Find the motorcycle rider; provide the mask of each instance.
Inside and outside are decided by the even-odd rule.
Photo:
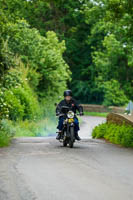
[[[58,134],[56,138],[57,140],[61,139],[61,134],[63,127],[64,117],[62,116],[60,116],[59,115],[61,114],[61,110],[62,106],[66,106],[70,108],[71,108],[71,109],[76,115],[76,111],[78,110],[81,116],[82,114],[83,116],[83,107],[78,104],[72,97],[72,92],[71,90],[67,90],[65,91],[64,92],[64,100],[63,100],[57,105],[56,109],[56,113],[57,117],[58,115],[59,117],[59,122],[57,128],[59,129]],[[79,122],[77,117],[74,118],[75,130],[75,137],[77,140],[81,140],[78,134],[79,128]]]

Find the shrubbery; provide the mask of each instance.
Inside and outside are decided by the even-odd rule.
[[[6,119],[2,119],[4,120],[1,120],[0,125],[0,147],[8,146],[11,140],[11,139],[15,134],[16,133],[14,128],[12,122]]]
[[[41,121],[49,115],[50,115],[54,107],[54,103],[62,94],[64,89],[66,89],[66,83],[70,76],[69,68],[63,58],[63,54],[65,50],[65,41],[60,42],[54,32],[48,32],[45,37],[41,36],[38,30],[31,28],[27,22],[23,20],[19,20],[15,23],[11,22],[4,24],[0,23],[3,27],[2,32],[2,37],[0,40],[0,109],[0,144],[5,145],[9,142],[11,137],[13,136],[8,129],[2,129],[3,120],[6,120],[6,124],[18,135],[31,136],[35,136],[43,132],[45,136],[47,132],[40,131],[38,125],[44,128],[45,124],[40,124],[39,121]]]
[[[100,125],[96,127],[95,127],[92,134],[93,138],[104,138],[115,144],[119,144],[126,147],[133,147],[133,128],[132,126],[128,126],[124,124],[123,125],[119,125],[111,123],[105,123]]]
[[[27,79],[28,73],[28,69],[25,68],[22,64],[20,68],[20,66],[13,69],[9,69],[5,75],[1,77],[1,81],[0,98],[0,113],[1,119],[5,118],[10,120],[14,120],[15,121],[28,119],[31,120],[35,120],[41,117],[42,113],[41,114],[41,109],[39,104],[37,96],[33,90],[29,85],[28,78]]]

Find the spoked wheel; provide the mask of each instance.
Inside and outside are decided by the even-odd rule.
[[[67,142],[65,141],[63,141],[63,146],[66,147],[67,146]]]
[[[70,127],[70,133],[71,137],[69,141],[69,147],[72,148],[73,148],[74,142],[74,127]]]
[[[70,140],[69,143],[69,147],[72,148],[73,148],[73,146],[74,142]]]
[[[63,137],[63,146],[66,147],[68,143],[66,138],[64,136],[66,136],[66,131],[65,131]]]

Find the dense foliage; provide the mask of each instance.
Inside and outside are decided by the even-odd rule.
[[[17,0],[1,0],[0,3],[0,119],[6,119],[15,121],[22,120],[37,120],[48,114],[53,104],[61,98],[63,90],[68,87],[72,89],[75,97],[82,103],[92,103],[103,104],[107,106],[114,105],[119,106],[123,106],[127,103],[129,99],[133,100],[133,83],[132,79],[133,75],[133,40],[132,36],[133,28],[133,14],[132,10],[133,4],[133,0],[76,0],[78,1],[70,0]]]
[[[133,26],[132,20],[133,14],[132,10],[133,4],[133,0],[88,0],[67,0],[69,1],[61,0],[56,1],[52,0],[32,0],[28,1],[20,0],[9,0],[3,1],[3,6],[6,16],[10,15],[14,23],[18,18],[22,19],[25,18],[32,27],[38,29],[41,35],[45,36],[48,31],[54,31],[57,35],[60,41],[65,40],[66,44],[66,50],[63,56],[66,61],[69,65],[72,72],[72,81],[68,83],[77,98],[83,103],[95,103],[107,105],[124,105],[127,101],[127,99],[133,99],[133,84],[132,80],[133,72],[133,60],[132,51],[133,41],[132,36]],[[115,92],[109,87],[112,83],[116,83]],[[118,92],[118,97],[123,94],[119,103],[119,97],[114,102],[113,98],[115,94],[116,97]],[[110,95],[106,94],[108,89],[110,90]]]
[[[3,129],[3,119],[5,125],[15,132],[14,123],[12,126],[12,122],[17,122],[16,125],[21,124],[20,121],[25,121],[29,120],[29,125],[27,129],[27,133],[30,132],[30,127],[31,121],[36,121],[40,120],[45,117],[50,113],[55,102],[61,98],[63,92],[67,86],[67,81],[70,80],[70,71],[68,66],[63,58],[63,54],[65,50],[65,43],[63,40],[60,42],[57,37],[55,32],[51,31],[46,32],[45,36],[42,36],[36,28],[32,28],[26,21],[21,19],[14,11],[9,10],[5,5],[5,1],[0,1],[0,13],[1,17],[0,26],[0,36],[1,34],[0,43],[0,138],[0,145],[2,146],[6,145],[10,141],[10,137],[13,136],[8,129]],[[14,2],[9,1],[9,7],[18,5]],[[32,135],[40,134],[36,131],[32,131],[35,133]],[[40,129],[38,127],[36,130]],[[49,105],[52,104],[52,107]]]
[[[35,28],[31,28],[27,22],[23,20],[18,20],[14,23],[10,22],[2,24],[3,27],[1,44],[1,70],[0,72],[1,76],[0,80],[1,84],[1,92],[2,98],[6,98],[6,100],[13,99],[14,106],[19,104],[19,103],[23,106],[25,102],[25,106],[28,110],[28,102],[31,102],[30,99],[28,100],[28,95],[31,99],[32,96],[41,102],[45,98],[49,98],[53,100],[60,96],[66,87],[66,83],[69,78],[70,72],[68,66],[63,59],[62,55],[65,49],[65,45],[64,41],[59,42],[55,33],[51,31],[46,33],[46,37],[41,36],[39,32]],[[17,99],[14,99],[13,95],[14,93]],[[32,104],[36,104],[32,98],[32,100]],[[25,108],[20,108],[21,111]],[[7,102],[11,105],[13,103]],[[33,108],[34,111],[38,109]],[[17,108],[17,113],[19,110]],[[30,105],[29,106],[34,107]]]
[[[132,126],[128,126],[123,124],[124,125],[120,125],[109,123],[106,123],[102,124],[94,128],[92,136],[94,137],[92,138],[104,138],[112,143],[117,144],[124,145],[122,146],[129,147],[133,147],[133,128]]]

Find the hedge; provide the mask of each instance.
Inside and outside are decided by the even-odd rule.
[[[92,134],[93,138],[103,138],[111,142],[111,143],[118,144],[119,144],[126,147],[133,147],[133,128],[132,126],[123,124],[124,125],[119,125],[112,123],[104,123],[102,124],[101,124],[94,128],[93,132]]]

